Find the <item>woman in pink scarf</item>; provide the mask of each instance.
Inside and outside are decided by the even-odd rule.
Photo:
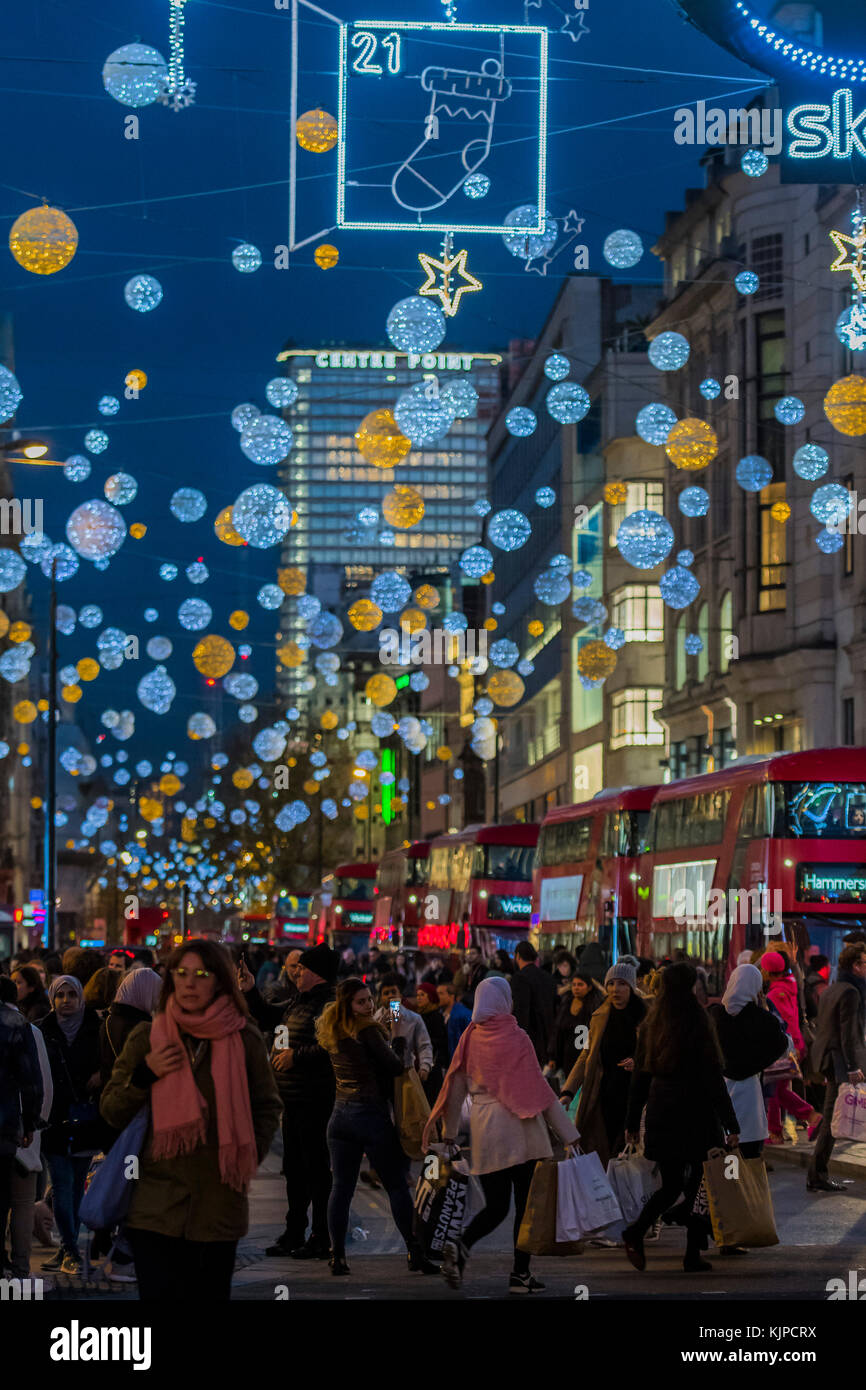
[[[548,1126],[563,1145],[575,1144],[579,1136],[542,1075],[532,1042],[513,1017],[510,984],[503,978],[493,977],[483,980],[476,990],[472,1020],[461,1037],[425,1131],[424,1146],[428,1148],[440,1119],[445,1143],[453,1143],[458,1133],[464,1100],[470,1099],[471,1172],[479,1176],[487,1205],[470,1223],[459,1242],[446,1244],[441,1271],[451,1287],[459,1289],[470,1248],[506,1220],[513,1192],[515,1208],[514,1239],[514,1266],[509,1281],[509,1294],[540,1292],[545,1286],[531,1276],[529,1255],[517,1250],[516,1242],[537,1160],[552,1157]]]

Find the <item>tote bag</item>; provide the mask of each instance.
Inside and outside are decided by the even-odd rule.
[[[555,1158],[541,1160],[536,1164],[525,1209],[518,1236],[517,1249],[522,1252],[542,1256],[572,1256],[582,1253],[584,1247],[581,1241],[559,1241],[556,1234],[557,1214],[557,1176],[560,1165]]]
[[[631,1225],[637,1219],[650,1197],[662,1185],[657,1166],[643,1156],[643,1150],[629,1144],[618,1156],[611,1159],[607,1169],[608,1180],[619,1203],[624,1221]]]
[[[80,1209],[80,1219],[90,1230],[111,1229],[120,1224],[126,1217],[132,1197],[134,1181],[126,1176],[127,1160],[132,1157],[139,1157],[144,1144],[150,1117],[149,1106],[145,1104],[116,1139],[95,1172],[85,1192]]]
[[[779,1244],[764,1159],[744,1159],[740,1151],[711,1150],[703,1166],[704,1180],[714,1239],[719,1246],[739,1246],[750,1248]],[[734,1175],[729,1161],[734,1157],[738,1160]]]
[[[596,1152],[585,1154],[577,1152],[560,1164],[557,1172],[556,1238],[558,1242],[574,1240],[598,1231],[622,1219],[621,1209]]]
[[[395,1079],[394,1094],[394,1111],[401,1147],[409,1159],[419,1159],[423,1157],[422,1138],[430,1113],[430,1108],[419,1075],[411,1066]]]
[[[852,1140],[866,1143],[866,1085],[860,1084],[842,1083],[839,1088],[833,1111],[831,1123],[831,1134],[836,1139]]]

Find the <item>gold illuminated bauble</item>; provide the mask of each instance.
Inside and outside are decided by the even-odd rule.
[[[791,517],[791,505],[784,501],[778,501],[771,506],[770,511],[772,518],[780,523],[785,523]]]
[[[193,651],[193,662],[200,673],[207,677],[218,678],[228,673],[234,663],[235,651],[232,645],[225,639],[215,634],[209,634],[198,642]]]
[[[31,798],[30,803],[32,808],[37,810],[41,808],[43,804],[42,800],[39,796],[35,796]]]
[[[152,797],[142,796],[138,802],[138,809],[140,814],[146,821],[151,822],[161,819],[163,815],[163,804],[158,800]]]
[[[526,690],[523,680],[516,672],[509,670],[499,670],[489,680],[487,686],[487,694],[497,705],[509,707],[518,703]]]
[[[397,483],[385,496],[382,503],[382,513],[385,520],[392,526],[407,529],[417,524],[424,517],[425,505],[422,496],[416,489]]]
[[[29,624],[23,621],[16,621],[9,629],[9,639],[11,643],[18,644],[28,640],[32,630]]]
[[[494,582],[495,578],[495,574],[492,570],[481,576],[481,583],[486,584],[490,584]]]
[[[81,680],[90,681],[96,679],[100,672],[100,667],[98,662],[92,658],[83,658],[76,664],[76,670]]]
[[[76,684],[63,686],[61,692],[62,698],[69,703],[77,703],[82,697],[83,693],[80,686]]]
[[[672,428],[665,443],[665,450],[670,460],[677,468],[689,471],[695,471],[705,468],[718,453],[718,439],[712,427],[705,421],[690,417],[679,421]]]
[[[293,641],[291,641],[277,649],[277,655],[282,665],[288,668],[295,668],[303,664],[305,657],[305,652]]]
[[[365,687],[365,696],[378,707],[384,707],[391,703],[397,694],[397,688],[393,679],[384,673],[380,673],[368,678]]]
[[[347,615],[351,624],[355,630],[364,632],[374,630],[382,620],[383,612],[381,608],[369,599],[360,599],[353,603],[348,610]]]
[[[310,796],[317,794],[320,790],[319,783],[314,779],[308,779],[303,784],[304,793]]]
[[[866,434],[866,378],[859,375],[852,375],[835,381],[824,398],[824,411],[834,428],[839,432],[848,436],[858,436]]]
[[[226,544],[232,546],[241,546],[245,543],[243,539],[235,529],[232,520],[232,506],[227,506],[220,511],[214,522],[214,530],[217,537]]]
[[[252,786],[254,779],[253,773],[247,767],[242,767],[235,770],[232,776],[232,782],[235,787],[242,790],[247,789]]]
[[[140,369],[133,369],[125,376],[125,385],[129,388],[140,391],[146,387],[148,379],[146,373]]]
[[[22,756],[28,755],[30,751],[30,746],[25,742],[23,742],[18,745],[17,750],[18,754]],[[14,716],[14,709],[13,714]]]
[[[414,600],[420,608],[427,610],[431,610],[437,607],[440,601],[440,596],[438,590],[433,586],[429,584],[422,584],[414,591]]]
[[[8,616],[1,608],[0,611],[0,637],[5,636],[10,628],[10,622]]]
[[[245,629],[249,622],[249,614],[242,610],[236,610],[231,613],[228,620],[230,625],[234,630],[241,631]]]
[[[306,585],[306,579],[304,570],[296,566],[283,567],[277,570],[277,583],[284,593],[291,596],[298,596],[304,593]]]
[[[354,814],[357,819],[362,820],[367,820],[369,813],[368,808],[366,804],[363,803],[354,805]]]
[[[325,153],[332,149],[337,142],[338,136],[338,123],[332,115],[319,107],[307,111],[298,117],[296,124],[296,136],[299,146],[310,153]]]
[[[323,243],[318,246],[314,252],[314,261],[320,268],[326,270],[334,267],[339,262],[339,251],[337,247],[328,243]]]
[[[37,708],[40,713],[45,712],[49,709],[50,705],[48,700],[42,697],[37,703]]]
[[[490,617],[485,619],[483,624],[483,628],[488,631],[495,631],[499,625],[495,617]]]
[[[540,636],[544,630],[544,623],[538,619],[533,619],[528,623],[527,628],[528,633],[534,637]]]
[[[216,825],[216,821],[213,817],[207,816],[209,817],[205,817],[204,822],[205,828],[210,829],[214,829]]]
[[[322,728],[327,731],[332,730],[337,727],[339,720],[337,715],[334,711],[326,710],[321,717],[320,723]]]
[[[604,488],[603,493],[604,501],[608,504],[613,506],[625,502],[627,495],[627,487],[625,483],[620,481],[616,481],[607,484]]]
[[[130,524],[129,531],[130,536],[135,539],[143,539],[147,532],[147,527],[144,523],[138,522]]]
[[[74,257],[78,243],[78,232],[72,220],[59,209],[47,206],[42,206],[29,210],[16,219],[9,234],[9,245],[11,253],[20,266],[35,274],[50,275],[62,270]]]
[[[580,649],[577,658],[577,664],[579,672],[588,679],[599,680],[607,678],[614,670],[617,664],[617,654],[601,640],[594,640],[584,644]]]
[[[159,783],[159,788],[162,793],[167,796],[174,796],[181,790],[182,786],[181,781],[176,774],[171,772],[162,776]]]
[[[387,469],[395,467],[411,452],[412,444],[399,430],[391,410],[382,408],[370,412],[362,421],[355,435],[356,445],[364,460],[380,468]]]
[[[26,699],[17,703],[13,709],[13,716],[16,721],[23,724],[28,724],[33,722],[37,715],[36,705],[31,701]]]
[[[441,745],[436,751],[436,758],[444,763],[450,761],[453,755],[451,749],[446,745]]]
[[[418,608],[408,607],[401,614],[399,620],[399,625],[401,629],[411,634],[425,629],[427,625],[427,621],[425,613]]]

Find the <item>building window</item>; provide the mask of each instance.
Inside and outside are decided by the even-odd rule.
[[[577,660],[581,647],[590,640],[598,640],[598,636],[594,631],[590,633],[575,634],[572,639],[572,677],[571,681],[572,701],[572,732],[579,733],[601,722],[603,718],[603,692],[601,687],[588,689],[582,685],[577,664]]]
[[[855,744],[855,706],[853,696],[842,699],[842,744],[849,746]]]
[[[720,632],[719,671],[724,674],[729,670],[734,646],[732,616],[732,595],[729,590],[722,597],[719,610]]]
[[[615,545],[616,534],[625,517],[637,510],[648,509],[663,513],[664,503],[664,484],[660,481],[638,481],[626,483],[627,493],[624,501],[609,509],[610,526],[609,537],[611,545]]]
[[[780,297],[783,291],[783,235],[779,233],[752,237],[751,247],[750,268],[757,273],[760,279],[759,289],[755,292],[755,299],[760,300]]]
[[[658,586],[648,585],[626,585],[616,590],[612,597],[612,624],[623,631],[628,642],[662,642],[664,638],[664,606]]]
[[[785,393],[785,316],[783,311],[758,314],[754,320],[756,335],[757,434],[757,452],[767,458],[775,470],[783,465],[785,427],[775,419],[774,406],[779,397]]]
[[[843,574],[847,577],[854,574],[854,556],[853,541],[857,526],[857,515],[858,501],[854,487],[853,475],[849,475],[843,480],[843,484],[851,495],[849,517],[844,533],[844,545]]]
[[[703,642],[703,646],[697,657],[697,677],[699,681],[703,681],[707,678],[709,671],[709,605],[705,603],[701,607],[698,617],[697,634]]]
[[[663,691],[659,688],[627,688],[613,694],[611,708],[612,714],[610,746],[612,750],[628,746],[663,745],[665,740],[664,729],[655,718],[655,713],[663,703]]]
[[[773,483],[764,488],[759,495],[759,581],[758,610],[762,612],[782,610],[786,607],[786,533],[784,523],[778,522],[771,516],[771,509],[774,503],[785,500],[785,484]]]
[[[675,688],[680,691],[685,685],[687,677],[687,656],[685,651],[684,642],[686,634],[686,620],[683,614],[677,622],[675,640]]]

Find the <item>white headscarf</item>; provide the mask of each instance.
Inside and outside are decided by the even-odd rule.
[[[483,979],[475,991],[472,1018],[473,1023],[483,1023],[496,1016],[511,1013],[513,1001],[509,982],[504,977],[491,977]]]
[[[747,1004],[756,1001],[762,991],[763,979],[760,969],[751,964],[740,965],[732,972],[722,999],[723,1006],[730,1016],[737,1016]]]
[[[126,1005],[150,1014],[154,1013],[158,1002],[162,986],[162,980],[156,972],[146,967],[128,972],[123,978],[118,987],[114,1002]]]

